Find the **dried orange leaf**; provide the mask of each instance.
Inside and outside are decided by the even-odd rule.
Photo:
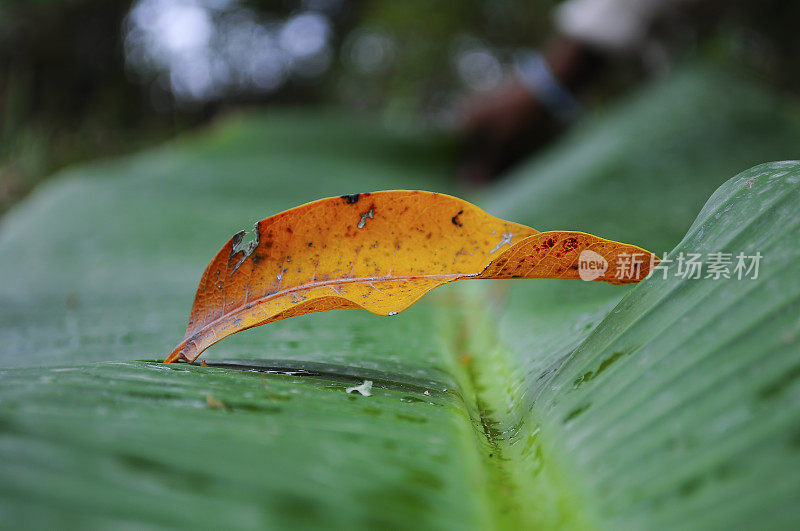
[[[245,231],[235,234],[207,266],[198,288],[185,337],[165,361],[195,360],[205,349],[229,335],[259,325],[312,312],[349,308],[362,308],[379,315],[394,315],[406,309],[431,289],[462,278],[581,278],[618,284],[636,282],[647,275],[654,261],[651,254],[636,246],[614,242],[581,232],[555,231],[541,233],[529,227],[495,218],[468,202],[448,195],[419,191],[384,191],[324,199],[300,206],[257,222],[250,241],[244,244]]]

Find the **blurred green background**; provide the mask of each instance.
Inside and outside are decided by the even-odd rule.
[[[381,120],[394,129],[425,127],[455,129],[459,119],[459,105],[466,94],[490,92],[504,82],[513,54],[521,48],[540,46],[552,30],[551,12],[557,1],[493,0],[442,1],[346,0],[5,0],[0,3],[0,213],[24,196],[39,180],[59,168],[78,161],[134,151],[204,123],[237,107],[331,105]],[[799,39],[793,23],[800,11],[794,3],[782,1],[752,2],[716,2],[716,8],[686,21],[670,49],[672,62],[698,55],[734,65],[780,90],[796,91],[800,75]],[[621,61],[583,97],[590,107],[602,106],[625,86],[655,72],[634,61]],[[668,74],[661,64],[658,75]]]

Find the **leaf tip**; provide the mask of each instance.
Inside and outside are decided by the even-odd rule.
[[[181,360],[181,359],[185,361],[189,361],[183,354],[182,348],[179,346],[165,359],[163,363],[173,363]]]

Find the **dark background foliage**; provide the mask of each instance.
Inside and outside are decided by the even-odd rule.
[[[493,90],[502,80],[514,51],[542,44],[551,29],[551,11],[557,1],[490,0],[448,1],[338,0],[9,0],[0,3],[0,213],[55,169],[77,161],[135,150],[202,123],[227,110],[244,106],[325,104],[377,115],[397,128],[421,121],[439,127],[456,124],[459,98],[467,93]],[[798,83],[800,39],[791,24],[800,12],[796,5],[785,1],[749,2],[741,0],[681,22],[685,30],[674,46],[677,57],[700,53],[742,65],[782,88],[795,89]],[[642,76],[648,65],[628,63],[589,94],[589,104],[602,104],[616,88]]]

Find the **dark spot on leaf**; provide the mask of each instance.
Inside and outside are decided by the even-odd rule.
[[[357,203],[359,199],[361,194],[357,193],[355,194],[344,195],[340,197],[345,200],[347,204],[352,204]]]
[[[408,468],[408,478],[412,484],[423,485],[432,489],[441,490],[443,486],[441,479],[437,476],[426,470],[418,468]]]
[[[576,418],[590,407],[591,403],[587,403],[574,409],[569,413],[567,415],[564,420],[564,424]]]
[[[577,247],[578,243],[578,242],[577,238],[573,237],[569,237],[571,238],[566,239],[564,243],[564,247],[565,251],[569,251],[572,250]]]
[[[679,487],[678,492],[682,497],[686,497],[690,495],[696,491],[701,487],[703,483],[703,479],[700,477],[694,477],[682,483]]]
[[[427,419],[413,416],[400,413],[398,413],[395,415],[397,419],[419,424],[427,423]]]
[[[10,433],[13,431],[14,425],[13,421],[9,418],[0,416],[0,433]]]
[[[226,401],[226,409],[234,411],[242,411],[263,414],[275,414],[281,412],[281,408],[273,405],[266,405],[255,403],[231,403]]]
[[[721,480],[726,480],[732,476],[736,474],[736,468],[733,464],[729,463],[721,463],[714,471],[715,476]]]
[[[582,383],[590,381],[598,376],[615,362],[624,356],[629,354],[636,350],[637,347],[632,347],[625,350],[615,352],[601,363],[596,372],[591,370],[576,378],[573,383],[575,388],[579,387]]]
[[[588,371],[574,380],[574,387],[576,388],[580,386],[584,381],[588,381],[592,379],[594,374],[594,371]]]
[[[554,246],[555,242],[554,238],[550,238],[546,241],[545,241],[543,245],[549,248]]]
[[[456,215],[451,218],[451,222],[455,225],[459,227],[462,227],[463,225],[459,219],[458,219],[460,215],[464,212],[462,208]]]
[[[125,395],[138,398],[143,398],[150,401],[163,400],[181,400],[186,398],[179,393],[165,391],[144,389],[146,390],[130,390],[122,391]]]
[[[282,520],[289,523],[286,527],[297,528],[323,528],[329,523],[326,519],[326,515],[322,513],[319,506],[313,498],[282,492],[272,496],[274,511],[281,515]]]
[[[789,442],[792,447],[796,450],[800,450],[800,429],[797,429],[792,435],[790,438]]]
[[[623,356],[627,352],[619,351],[614,353],[608,358],[603,361],[600,365],[595,375],[596,376],[600,375],[602,372]]]
[[[768,384],[760,388],[758,392],[759,398],[763,400],[769,399],[779,394],[796,380],[800,377],[800,364],[792,367],[779,378]]]

